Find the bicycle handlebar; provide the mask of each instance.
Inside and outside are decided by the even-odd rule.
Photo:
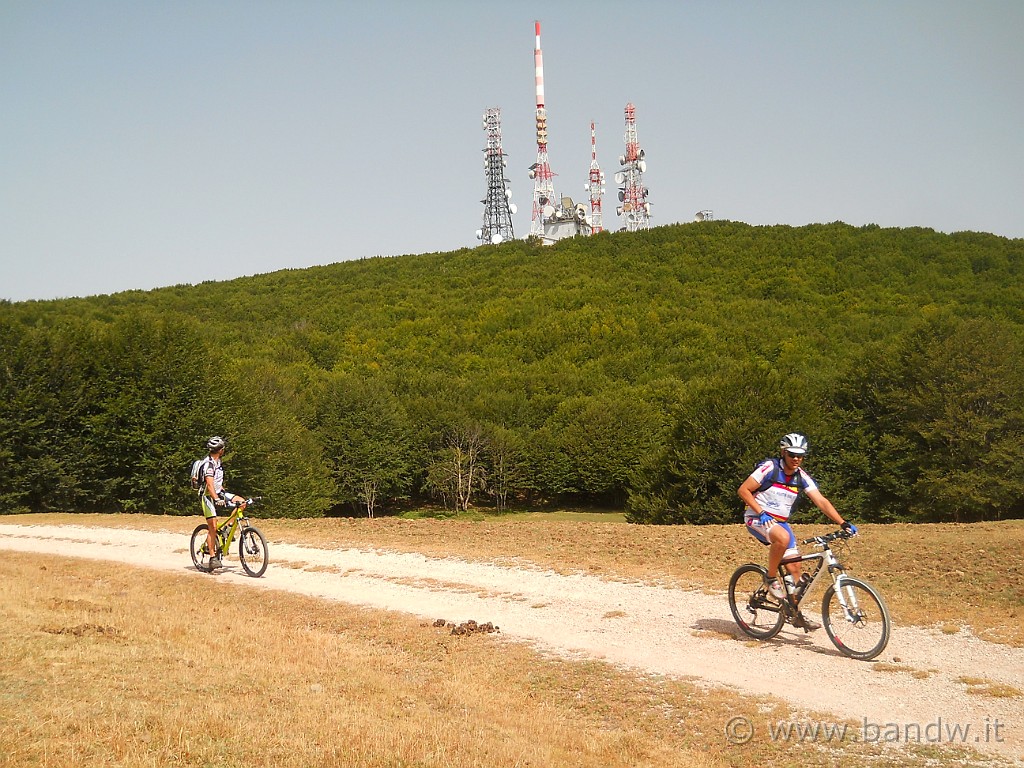
[[[806,539],[800,542],[802,545],[815,544],[823,546],[830,542],[840,539],[849,539],[856,535],[844,529],[827,534]]]
[[[227,503],[225,506],[231,509],[236,509],[242,505],[251,506],[262,499],[262,496],[256,496],[252,497],[248,497],[242,502],[238,504]]]

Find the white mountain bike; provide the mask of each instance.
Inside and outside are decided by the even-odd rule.
[[[832,583],[825,592],[821,608],[823,625],[831,641],[842,654],[855,659],[869,660],[878,656],[885,648],[890,638],[891,620],[884,600],[874,587],[862,580],[848,575],[830,547],[831,542],[850,538],[853,534],[842,530],[804,540],[800,545],[814,545],[820,550],[784,561],[779,570],[780,583],[786,584],[784,567],[787,562],[802,562],[807,570],[798,585],[787,585],[788,596],[781,599],[775,597],[768,591],[768,573],[765,567],[751,562],[740,566],[731,577],[728,590],[731,612],[740,629],[750,637],[761,640],[772,638],[780,632],[786,622],[792,623],[798,616],[801,603],[827,574]]]

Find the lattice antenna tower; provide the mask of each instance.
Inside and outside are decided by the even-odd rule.
[[[647,200],[648,190],[643,184],[643,174],[646,170],[645,153],[638,145],[635,117],[635,106],[629,102],[625,108],[625,117],[626,127],[625,138],[626,152],[618,158],[622,169],[615,174],[615,182],[620,185],[618,197],[621,204],[616,211],[617,215],[623,217],[626,231],[634,231],[650,228],[650,204]]]
[[[535,164],[529,168],[529,178],[534,179],[534,191],[530,235],[544,236],[544,218],[553,214],[554,210],[553,203],[556,199],[552,180],[554,175],[551,170],[548,158],[547,145],[547,120],[544,95],[543,64],[540,36],[540,22],[535,20],[535,49],[534,53],[536,96],[536,124],[537,156]]]
[[[589,192],[590,198],[591,215],[590,219],[591,233],[595,234],[603,230],[602,197],[605,191],[605,176],[598,163],[596,149],[596,135],[595,122],[591,120],[591,141],[592,157],[588,183],[585,187],[585,191]]]
[[[495,244],[514,239],[512,216],[516,211],[516,206],[510,202],[511,195],[510,180],[504,177],[507,161],[502,149],[501,132],[501,108],[494,107],[486,110],[483,116],[483,128],[486,134],[486,145],[484,149],[484,169],[487,186],[486,197],[481,201],[484,205],[482,227],[476,233],[477,238],[483,242]]]

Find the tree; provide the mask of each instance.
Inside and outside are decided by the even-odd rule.
[[[503,427],[493,426],[487,430],[488,462],[488,476],[490,480],[487,490],[494,497],[497,510],[502,512],[507,507],[509,496],[523,490],[526,477],[526,468],[524,460],[525,444],[521,436],[515,431]]]
[[[567,495],[610,503],[622,503],[633,477],[643,458],[655,451],[662,438],[665,427],[660,411],[627,387],[616,390],[610,389],[597,396],[572,397],[564,400],[538,433],[534,459],[539,486],[558,495]]]
[[[825,416],[810,386],[758,362],[748,362],[706,380],[692,383],[688,395],[678,406],[675,425],[664,448],[644,463],[627,501],[627,520],[640,523],[729,523],[741,520],[741,505],[735,492],[760,459],[776,454],[780,436],[793,431],[809,434],[813,444],[816,435],[824,433]]]
[[[427,481],[428,488],[441,496],[446,505],[450,500],[456,511],[468,511],[474,495],[479,491],[485,490],[487,485],[487,474],[483,460],[486,447],[486,440],[482,427],[478,424],[472,424],[450,430],[444,438],[444,445],[438,452],[436,461],[428,468]]]
[[[838,398],[860,416],[864,436],[857,451],[868,453],[870,470],[860,480],[870,491],[872,502],[884,518],[911,515],[914,520],[970,521],[1024,516],[1024,479],[1018,470],[1024,461],[1024,371],[1019,364],[1024,352],[1024,334],[1019,327],[1002,321],[986,319],[961,320],[941,315],[925,321],[896,345],[890,355],[865,361]]]
[[[369,518],[374,517],[381,503],[402,498],[409,493],[417,460],[413,433],[403,408],[380,380],[337,375],[327,385],[319,403],[315,429],[334,483],[336,503],[361,504]]]

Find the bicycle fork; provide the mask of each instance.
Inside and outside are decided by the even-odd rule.
[[[861,621],[862,616],[857,599],[856,591],[853,587],[846,584],[847,577],[844,571],[839,571],[839,573],[833,577],[834,589],[837,599],[842,607],[845,619],[851,624],[855,624]]]

